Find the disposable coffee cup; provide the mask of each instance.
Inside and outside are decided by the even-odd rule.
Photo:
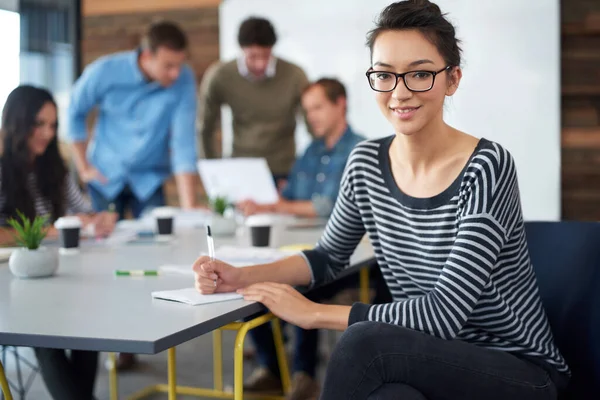
[[[246,225],[249,227],[250,233],[251,245],[254,247],[269,247],[271,240],[271,234],[273,223],[273,219],[267,216],[258,215],[254,216],[250,216],[246,221]]]
[[[170,207],[158,207],[153,210],[152,214],[156,220],[156,224],[158,236],[159,239],[166,239],[170,238],[173,234],[174,228],[174,224],[175,210]]]
[[[67,251],[76,252],[79,247],[80,235],[82,224],[81,219],[75,216],[69,216],[67,217],[62,217],[57,220],[54,225],[59,232],[60,248]]]

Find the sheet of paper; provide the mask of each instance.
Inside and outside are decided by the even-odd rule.
[[[268,263],[273,262],[291,255],[297,253],[297,251],[286,251],[264,247],[253,247],[231,246],[221,246],[215,251],[217,259],[227,262],[233,265],[250,265]]]
[[[277,202],[278,198],[277,190],[273,180],[272,175],[264,158],[232,158],[226,159],[199,160],[197,166],[204,187],[209,197],[224,196],[231,202],[235,203],[245,200],[252,200],[259,204],[271,204]]]
[[[243,297],[236,293],[222,293],[206,295],[201,294],[194,288],[186,288],[184,289],[152,292],[152,298],[173,301],[183,303],[190,305],[199,305],[240,299]]]
[[[269,248],[226,246],[222,246],[215,251],[217,259],[227,263],[235,267],[242,267],[273,262],[286,257],[297,253],[306,247],[298,248],[290,248],[285,250],[281,250]],[[174,275],[193,276],[192,264],[166,264],[158,267],[159,272],[163,275]]]
[[[131,230],[115,230],[111,235],[104,240],[104,244],[112,246],[128,243],[135,240],[137,237],[137,231]]]
[[[148,217],[146,217],[139,219],[123,220],[118,222],[116,227],[115,232],[132,233],[136,234],[141,231],[153,231],[156,226],[155,220]]]
[[[193,277],[194,275],[191,264],[183,264],[179,265],[175,264],[167,264],[158,267],[158,269],[161,275],[169,275],[173,276],[175,275],[184,276],[188,276]],[[235,267],[243,267],[248,265],[248,263],[236,261],[222,260]]]
[[[178,210],[174,221],[175,229],[180,228],[203,228],[208,220],[211,216],[211,212],[208,210]]]

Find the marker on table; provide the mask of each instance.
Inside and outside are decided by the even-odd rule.
[[[116,276],[157,276],[159,275],[159,271],[155,270],[116,270],[115,272]]]
[[[212,262],[215,260],[215,256],[214,241],[211,232],[210,226],[206,224],[207,238],[209,256]],[[217,281],[215,280],[217,279],[213,280],[215,288],[217,285]]]

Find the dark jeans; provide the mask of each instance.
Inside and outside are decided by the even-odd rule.
[[[98,363],[98,352],[81,351],[73,350],[68,357],[65,350],[44,348],[34,348],[37,359],[41,375],[49,392],[54,400],[90,400],[94,399],[93,393]]]
[[[120,194],[113,200],[107,199],[97,190],[91,186],[88,186],[88,190],[90,195],[93,207],[95,211],[104,211],[108,210],[111,203],[115,205],[115,210],[119,215],[119,219],[121,220],[125,218],[125,214],[128,209],[130,210],[134,218],[139,218],[146,208],[151,208],[163,206],[165,205],[165,201],[164,192],[162,186],[157,189],[147,200],[139,200],[131,190],[129,186],[126,186]]]
[[[314,377],[317,363],[318,345],[318,330],[305,330],[299,327],[293,326],[295,333],[295,341],[292,370],[294,372],[304,372]],[[259,363],[270,370],[275,376],[280,377],[278,360],[277,360],[272,329],[270,324],[265,324],[250,330],[249,334],[256,349]],[[280,321],[282,329],[287,325],[284,321]]]
[[[374,322],[362,322],[351,325],[343,334],[330,359],[320,400],[380,399],[449,400],[464,399],[511,400],[557,400],[557,390],[563,390],[567,379],[542,361],[533,362],[503,351],[487,349],[458,340],[444,340],[420,332],[389,324]]]
[[[293,372],[303,372],[314,378],[315,376],[318,358],[319,336],[319,330],[306,330],[299,327],[293,326],[295,340],[292,369]],[[265,324],[250,330],[249,334],[255,346],[259,362],[262,366],[266,367],[276,376],[280,376],[271,324]],[[317,302],[331,298],[341,290],[359,286],[359,280],[357,275],[351,275],[308,293],[307,297],[311,300]],[[379,270],[376,266],[371,269],[371,282],[375,284],[376,292],[374,303],[383,303],[391,301],[391,296]],[[280,321],[282,329],[286,326],[285,321]]]

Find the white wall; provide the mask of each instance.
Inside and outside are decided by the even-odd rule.
[[[19,5],[19,1],[17,0],[0,0],[0,9],[3,10],[15,12],[18,12]]]
[[[463,40],[464,60],[463,79],[456,95],[447,101],[445,118],[448,123],[475,136],[497,141],[511,151],[517,163],[525,217],[531,220],[556,220],[560,218],[560,147],[559,2],[544,0],[437,0],[438,4],[456,26],[458,37]],[[279,39],[275,53],[303,67],[311,80],[333,75],[344,82],[349,92],[349,119],[354,129],[368,137],[380,137],[394,133],[378,109],[364,74],[369,67],[369,55],[365,43],[365,34],[372,28],[376,15],[391,1],[375,0],[225,0],[220,7],[220,39],[222,60],[229,60],[239,55],[236,39],[240,22],[250,15],[266,17],[274,23]],[[309,140],[302,125],[296,133],[300,151]],[[230,117],[227,113],[224,122],[225,147],[231,142]]]

